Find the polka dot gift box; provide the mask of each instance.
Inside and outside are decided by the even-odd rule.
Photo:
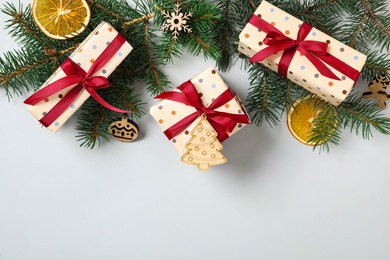
[[[358,79],[366,60],[366,56],[353,49],[296,18],[267,2],[263,0],[261,4],[252,16],[240,35],[239,51],[250,58],[249,61],[254,62],[260,62],[269,68],[277,72],[282,76],[287,78],[336,106],[340,104],[349,94]]]
[[[250,123],[248,115],[238,96],[228,87],[222,78],[213,67],[209,67],[198,75],[180,85],[176,90],[164,92],[154,98],[161,99],[150,108],[150,113],[160,126],[166,136],[178,151],[181,157],[183,162],[197,164],[198,168],[202,170],[208,169],[209,165],[224,163],[226,161],[220,151],[222,148],[221,143],[248,124]]]
[[[132,46],[108,23],[102,22],[91,33],[41,87],[38,91],[28,98],[24,103],[29,104],[28,109],[38,120],[52,132],[57,132],[60,128],[91,95],[99,102],[103,105],[117,112],[116,108],[111,106],[99,97],[94,89],[105,86],[109,88],[108,83],[106,79],[116,68],[132,50]]]

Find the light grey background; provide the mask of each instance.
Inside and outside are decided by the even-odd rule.
[[[300,260],[325,259],[384,260],[390,259],[390,186],[389,157],[390,137],[374,132],[374,136],[369,142],[345,129],[339,146],[332,146],[330,154],[313,152],[311,148],[301,144],[290,135],[283,117],[279,126],[271,128],[266,123],[261,127],[247,126],[224,143],[223,153],[228,159],[227,164],[212,167],[208,172],[199,172],[196,167],[182,163],[176,150],[164,136],[158,125],[149,114],[138,121],[143,138],[127,145],[113,140],[93,150],[80,148],[75,136],[76,115],[58,133],[54,134],[43,128],[27,111],[23,101],[28,94],[8,100],[0,89],[0,260],[37,259],[41,260],[128,259],[195,259],[210,260],[251,259]],[[214,63],[199,57],[186,56],[163,68],[170,76],[173,86],[177,86]],[[247,72],[237,63],[230,72],[222,74],[226,82],[245,100],[249,84]],[[1,53],[17,47],[6,31],[0,30]],[[145,111],[155,102],[144,90],[139,89],[147,103]],[[360,83],[356,88],[363,92],[367,85]],[[0,25],[4,27],[4,14],[0,14]],[[384,112],[390,117],[390,108]]]

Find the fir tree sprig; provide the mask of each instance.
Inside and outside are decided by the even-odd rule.
[[[288,94],[287,91],[292,89],[288,87],[289,81],[283,78],[279,77],[276,73],[262,65],[257,63],[253,63],[249,65],[249,77],[251,81],[249,91],[247,98],[247,108],[252,118],[252,124],[261,125],[266,120],[271,126],[276,125],[280,122],[280,118],[284,110],[285,103],[281,102]]]
[[[313,103],[318,112],[312,123],[313,127],[311,132],[309,142],[314,144],[313,149],[319,148],[319,151],[330,151],[329,143],[330,144],[338,145],[341,139],[341,133],[342,129],[350,128],[350,132],[353,132],[357,135],[362,135],[363,139],[368,139],[373,136],[372,130],[375,129],[380,133],[386,135],[390,135],[390,119],[383,114],[383,109],[380,108],[374,103],[361,97],[358,93],[352,93],[346,100],[336,107],[328,103],[322,101],[317,97],[312,97],[320,101]]]
[[[248,69],[251,87],[249,88],[249,92],[247,98],[247,108],[252,118],[252,124],[261,125],[266,120],[271,126],[276,125],[280,122],[280,118],[286,110],[286,109],[290,107],[295,99],[307,95],[308,91],[298,86],[287,79],[279,76],[277,73],[258,63],[250,63]]]
[[[164,60],[155,53],[158,53],[158,46],[155,40],[157,37],[147,23],[145,26],[145,46],[148,62],[148,67],[145,74],[144,80],[147,84],[147,89],[152,95],[156,95],[162,92],[169,87],[170,83],[166,74],[160,71],[157,66],[164,64]]]
[[[386,117],[383,113],[383,109],[379,108],[375,103],[369,100],[366,100],[359,95],[355,94],[352,94],[342,103],[336,108],[340,114],[341,121],[343,128],[350,127],[350,132],[355,132],[356,136],[357,135],[361,134],[364,139],[368,139],[373,136],[372,128],[385,135],[390,135],[390,118]]]
[[[382,51],[389,49],[390,45],[390,19],[388,15],[387,0],[362,0],[360,1],[345,1],[346,5],[345,11],[346,13],[343,25],[339,30],[340,39],[348,45],[360,51],[364,52],[369,49],[369,45],[376,47]]]
[[[252,123],[255,123],[257,125],[261,125],[265,119],[270,125],[276,125],[281,121],[279,120],[280,116],[281,104],[270,98],[278,95],[269,95],[270,88],[270,84],[274,78],[279,79],[278,77],[270,77],[269,74],[273,75],[272,71],[265,67],[261,65],[253,64],[249,69],[251,84],[247,98],[247,107],[248,111],[251,115]],[[281,90],[281,88],[277,90]]]
[[[9,31],[10,36],[15,39],[18,44],[24,46],[36,47],[42,45],[51,45],[47,43],[52,41],[44,35],[41,31],[37,30],[36,26],[32,18],[32,14],[31,5],[28,5],[25,9],[21,3],[18,8],[12,3],[6,2],[1,10],[5,15],[9,16],[10,20],[6,21],[5,29]]]
[[[312,128],[309,134],[310,137],[308,141],[309,143],[314,144],[312,150],[319,149],[319,152],[324,151],[329,152],[330,150],[329,144],[338,145],[341,139],[341,133],[342,127],[341,118],[340,114],[335,106],[329,103],[324,101],[317,96],[313,95],[309,95],[308,99],[310,100],[310,103],[317,112],[312,122]]]
[[[30,91],[31,84],[36,86],[43,83],[37,71],[41,70],[46,69],[42,74],[48,74],[47,71],[51,71],[51,68],[47,66],[51,59],[42,54],[37,57],[36,51],[28,48],[22,48],[24,49],[16,50],[13,52],[7,52],[4,54],[4,58],[0,58],[0,82],[1,86],[5,91],[8,98],[12,98],[12,94],[21,95],[25,93]]]
[[[390,18],[388,14],[387,7],[387,0],[361,0],[362,6],[363,4],[364,10],[363,8],[365,14],[368,18],[366,26],[363,27],[363,30],[365,30],[365,35],[367,35],[369,40],[373,45],[375,47],[380,47],[381,51],[389,49],[390,45]]]
[[[214,35],[213,30],[219,17],[217,8],[211,3],[204,0],[200,1],[196,1],[192,0],[188,1],[157,0],[155,6],[155,17],[154,22],[156,27],[166,29],[166,32],[163,33],[159,47],[159,55],[164,58],[166,63],[172,63],[174,57],[180,57],[186,49],[192,55],[197,56],[202,53],[206,59],[210,58],[215,60],[219,59],[220,54],[213,40]],[[175,19],[176,15],[184,18],[182,23],[175,24]],[[172,14],[174,14],[173,19],[170,19]]]
[[[342,25],[340,23],[340,19],[343,19],[343,13],[339,11],[346,8],[344,1],[332,0],[305,0],[299,5],[300,1],[289,1],[288,7],[293,15],[325,33],[331,36],[336,35]]]
[[[240,15],[237,15],[236,11],[241,8],[238,5],[239,1],[225,0],[219,0],[214,2],[219,9],[219,13],[221,13],[221,17],[215,27],[214,32],[214,40],[217,47],[221,53],[220,57],[217,61],[217,66],[220,71],[226,71],[230,68],[233,57],[237,55],[238,38],[239,32],[238,30],[240,23],[242,20]]]
[[[78,142],[80,142],[80,146],[92,149],[97,145],[101,145],[101,140],[103,139],[107,141],[109,140],[108,135],[108,127],[110,122],[106,118],[110,118],[109,111],[103,107],[97,102],[93,99],[89,99],[83,104],[83,109],[78,118],[76,129],[78,133],[76,136]]]
[[[374,78],[379,75],[383,74],[387,75],[387,74],[390,70],[390,55],[386,53],[384,54],[377,50],[375,50],[368,53],[366,63],[362,70],[361,75],[363,80],[369,82]]]
[[[64,59],[65,56],[76,48],[78,44],[67,44],[62,41],[61,42],[55,41],[45,36],[36,26],[31,15],[31,6],[24,8],[21,4],[18,9],[14,4],[6,3],[1,11],[5,14],[11,17],[7,22],[5,28],[9,30],[9,34],[17,41],[21,48],[12,52],[5,52],[4,58],[0,58],[0,86],[4,88],[9,99],[12,94],[20,95],[31,90],[35,90],[43,84],[45,79],[49,77]]]
[[[124,0],[111,1],[107,0],[86,0],[89,5],[93,14],[91,17],[92,18],[91,23],[95,26],[102,21],[106,21],[115,26],[118,24],[122,24],[128,21],[133,19],[134,11],[130,6],[128,2]]]

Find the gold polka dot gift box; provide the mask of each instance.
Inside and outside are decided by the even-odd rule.
[[[125,58],[132,51],[132,46],[108,23],[102,21],[90,34],[61,65],[41,87],[38,91],[25,100],[25,103],[29,105],[28,109],[39,121],[43,125],[53,132],[57,132],[61,126],[65,123],[86,100],[91,96],[104,106],[116,112],[128,112],[116,108],[110,105],[97,94],[96,89],[109,87],[107,78]]]
[[[318,96],[336,106],[340,104],[348,95],[351,91],[359,77],[366,60],[366,56],[307,24],[269,3],[263,0],[244,28],[240,35],[239,51],[250,58],[249,62],[260,62],[266,66]]]
[[[172,143],[179,153],[183,162],[196,165],[201,170],[207,170],[210,165],[215,165],[225,163],[226,159],[221,152],[222,148],[221,143],[248,124],[250,123],[248,115],[238,96],[228,87],[220,75],[213,67],[209,67],[198,75],[180,85],[177,89],[170,91],[164,92],[154,98],[161,99],[150,108],[150,113],[160,126],[166,136]]]

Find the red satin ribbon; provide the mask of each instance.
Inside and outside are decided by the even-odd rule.
[[[322,75],[336,80],[340,80],[323,62],[327,63],[327,64],[356,82],[359,78],[360,72],[327,52],[328,44],[324,42],[308,40],[305,39],[312,29],[313,27],[306,23],[302,24],[298,32],[296,40],[289,38],[276,28],[261,18],[253,14],[248,22],[267,34],[263,42],[263,43],[269,46],[255,54],[255,55],[248,60],[251,62],[259,62],[280,51],[284,51],[278,66],[278,72],[282,77],[287,77],[288,69],[294,56],[297,51],[301,52],[317,69]]]
[[[231,133],[237,124],[237,123],[248,124],[250,123],[246,115],[240,113],[240,115],[217,111],[215,109],[225,104],[234,98],[234,95],[229,88],[213,101],[209,107],[205,107],[202,102],[197,91],[190,80],[177,87],[181,92],[168,91],[156,96],[155,99],[165,99],[182,103],[186,105],[194,107],[197,111],[189,115],[163,132],[168,138],[170,140],[182,132],[197,118],[201,115],[204,114],[217,133],[217,137],[220,142],[222,142],[228,138],[228,133]]]
[[[70,86],[75,85],[56,105],[39,120],[45,127],[50,126],[73,102],[84,88],[95,100],[108,109],[121,113],[126,113],[128,111],[117,108],[109,104],[105,101],[97,94],[96,90],[102,88],[107,88],[109,84],[106,78],[102,76],[92,76],[97,72],[111,59],[126,41],[119,33],[94,62],[88,72],[86,72],[72,60],[68,58],[60,65],[66,76],[54,82],[39,90],[24,101],[24,104],[35,105],[50,96]]]

